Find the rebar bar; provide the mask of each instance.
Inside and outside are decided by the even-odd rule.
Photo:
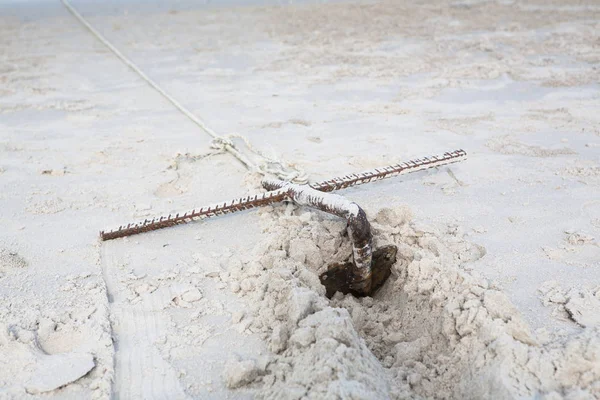
[[[466,152],[461,149],[450,152],[446,152],[441,156],[436,155],[420,159],[416,159],[390,166],[378,168],[360,173],[343,176],[312,184],[309,185],[316,190],[327,192],[346,188],[410,173],[437,167],[465,160],[466,158]]]
[[[129,236],[150,231],[178,225],[188,223],[195,220],[207,218],[262,206],[282,201],[287,197],[287,191],[276,190],[269,192],[241,198],[234,199],[230,201],[215,204],[185,213],[181,216],[179,213],[175,215],[169,214],[168,217],[153,218],[151,221],[147,219],[142,222],[121,226],[115,230],[106,232],[101,230],[100,236],[103,241]]]
[[[155,218],[151,220],[146,219],[142,222],[121,226],[117,229],[109,231],[100,231],[100,238],[105,241],[187,223],[192,221],[245,210],[271,204],[285,200],[287,196],[287,192],[279,190],[274,190],[269,192],[236,199],[204,207],[197,211],[193,210],[182,215],[179,213],[174,216],[170,215],[166,217]],[[313,189],[323,192],[329,192],[409,173],[437,167],[461,161],[466,158],[466,153],[463,149],[445,153],[440,156],[435,155],[363,172],[334,178],[324,181],[308,185]]]

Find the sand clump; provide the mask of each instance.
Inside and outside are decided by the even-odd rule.
[[[5,248],[0,248],[0,277],[4,274],[12,270],[17,269],[21,269],[27,267],[28,265],[27,261],[20,255],[18,253]]]
[[[566,320],[568,319],[572,320],[583,327],[596,327],[600,326],[600,285],[595,287],[563,289],[557,281],[545,281],[538,289],[539,298],[545,306],[553,307],[552,315],[560,319]]]
[[[517,310],[504,293],[474,272],[469,272],[463,267],[485,255],[483,247],[465,241],[459,229],[451,226],[441,230],[422,226],[413,220],[408,208],[383,209],[371,217],[376,247],[392,243],[398,247],[398,258],[389,281],[374,297],[358,298],[338,294],[328,301],[318,276],[330,263],[344,260],[351,252],[343,221],[290,205],[265,209],[262,213],[264,229],[271,237],[244,260],[233,255],[229,261],[231,268],[223,280],[249,304],[249,310],[241,323],[247,331],[261,335],[269,344],[271,353],[263,367],[258,368],[254,360],[241,360],[225,370],[225,378],[230,388],[248,386],[256,389],[258,398],[451,398],[505,398],[526,397],[591,399],[600,396],[600,334],[598,326],[590,326],[573,335],[554,338],[544,335],[534,335]]]

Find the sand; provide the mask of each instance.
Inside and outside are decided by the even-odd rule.
[[[217,5],[73,2],[92,24],[157,82],[221,134],[242,134],[259,149],[302,167],[314,181],[459,148],[470,154],[466,162],[338,192],[366,210],[376,231],[376,245],[397,244],[400,255],[388,284],[374,298],[326,297],[317,277],[330,262],[344,260],[352,251],[342,222],[303,207],[282,205],[108,242],[99,242],[98,231],[145,218],[188,210],[257,191],[259,179],[231,156],[211,149],[211,138],[199,130],[84,30],[59,2],[6,2],[0,5],[0,345],[0,398],[367,398],[600,398],[599,290],[600,274],[600,92],[598,87],[600,8],[592,1],[447,1],[424,6],[402,1],[237,4],[226,2]]]

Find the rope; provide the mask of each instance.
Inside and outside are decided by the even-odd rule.
[[[293,181],[300,184],[307,183],[308,178],[302,169],[296,166],[290,165],[280,160],[267,157],[261,152],[250,145],[248,139],[240,135],[230,135],[224,138],[207,126],[205,122],[186,108],[148,76],[141,69],[122,53],[99,32],[66,0],[61,0],[63,4],[72,15],[83,25],[118,58],[190,120],[202,130],[211,136],[213,140],[211,147],[217,149],[223,149],[229,152],[250,170],[258,172],[262,175],[273,174],[286,181]],[[257,155],[260,160],[258,165],[253,164],[247,157],[238,150],[231,139],[233,137],[242,139],[250,151]]]
[[[260,157],[262,162],[258,166],[259,172],[262,175],[267,175],[269,174],[278,176],[282,180],[289,182],[294,182],[298,184],[304,184],[308,183],[308,175],[300,168],[294,165],[290,165],[277,158],[267,156],[262,152],[254,147],[245,136],[237,134],[231,134],[222,139],[222,140],[231,142],[231,138],[237,138],[243,141],[247,148],[252,152]],[[282,168],[283,164],[287,166],[287,168]]]

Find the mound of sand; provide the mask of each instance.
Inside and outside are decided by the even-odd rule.
[[[377,245],[394,244],[399,248],[398,258],[389,281],[374,298],[357,298],[339,293],[329,302],[317,276],[328,263],[342,259],[351,253],[344,223],[321,214],[307,212],[290,206],[267,209],[263,214],[264,229],[271,234],[269,240],[245,260],[232,260],[230,274],[222,278],[251,306],[249,330],[263,335],[274,354],[267,360],[241,360],[230,365],[226,371],[228,385],[233,388],[249,385],[256,387],[260,398],[408,398],[507,398],[541,396],[545,398],[592,398],[600,396],[600,336],[597,328],[589,328],[572,337],[550,337],[542,332],[535,335],[505,295],[486,280],[464,269],[465,265],[485,256],[485,248],[465,241],[452,226],[445,230],[417,226],[407,209],[382,209],[372,218]]]

